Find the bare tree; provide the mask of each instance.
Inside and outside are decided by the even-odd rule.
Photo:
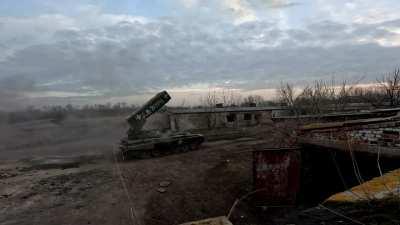
[[[355,99],[360,102],[370,104],[372,107],[377,108],[383,105],[385,100],[385,94],[380,87],[374,86],[372,86],[367,88],[359,87],[354,88],[351,90],[349,95],[353,97],[353,99]]]
[[[209,90],[205,97],[201,98],[201,105],[207,108],[214,108],[217,103],[217,98],[216,91],[213,91]]]
[[[180,108],[184,108],[187,107],[186,104],[186,98],[183,98],[180,103],[178,107]]]
[[[230,97],[230,105],[233,106],[239,106],[242,102],[242,96],[238,93],[232,91]]]
[[[223,102],[224,106],[238,106],[242,102],[242,98],[240,94],[236,93],[234,90],[227,88],[223,88],[220,94],[220,98],[222,99],[222,104]]]
[[[347,81],[343,81],[341,85],[337,85],[333,79],[330,83],[322,80],[318,80],[313,82],[313,84],[305,86],[301,91],[299,95],[295,96],[293,86],[289,84],[282,84],[280,89],[278,91],[278,95],[281,103],[287,106],[291,109],[297,114],[321,114],[333,109],[338,110],[344,110],[350,101],[351,93],[355,86],[353,85],[348,85]]]
[[[308,113],[317,114],[321,113],[327,109],[331,102],[333,97],[336,95],[335,90],[333,85],[329,85],[327,82],[320,80],[314,81],[313,85],[308,85],[302,90],[301,94],[297,97],[296,101],[298,106],[300,106],[302,112]]]
[[[400,69],[395,69],[393,73],[390,73],[382,78],[381,80],[377,80],[379,86],[385,94],[385,98],[389,103],[391,107],[399,106],[400,104]]]
[[[293,85],[289,83],[281,83],[281,85],[279,89],[277,91],[278,100],[280,104],[286,106],[296,114],[298,114],[299,113],[296,107],[296,99]]]
[[[256,104],[258,106],[264,103],[264,100],[262,96],[258,95],[250,95],[246,97],[243,100],[242,104],[248,106],[252,104]]]
[[[208,128],[214,128],[216,125],[216,119],[217,119],[214,112],[217,102],[217,97],[215,89],[214,91],[209,90],[209,91],[205,97],[201,99],[201,104],[210,112],[206,114],[207,124]]]
[[[354,84],[350,85],[348,83],[345,79],[337,89],[336,86],[333,82],[333,84],[331,88],[335,90],[333,95],[332,96],[334,107],[335,105],[335,110],[339,110],[340,111],[345,110],[349,103],[352,101],[351,98],[357,97],[356,94],[355,90],[357,89],[356,86],[358,82]]]

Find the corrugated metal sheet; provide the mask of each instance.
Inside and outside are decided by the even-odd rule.
[[[333,122],[317,123],[307,124],[300,128],[301,131],[309,131],[325,129],[330,129],[356,126],[358,125],[362,125],[377,124],[391,122],[400,120],[400,114],[397,115],[388,117],[372,118],[366,119],[350,120],[338,122]]]
[[[319,119],[335,117],[349,117],[347,118],[356,117],[368,116],[377,117],[384,117],[384,115],[389,116],[393,115],[399,112],[400,112],[400,107],[398,108],[377,109],[374,110],[346,112],[346,111],[342,112],[338,112],[322,114],[307,115],[289,116],[282,116],[276,117],[274,118],[278,120],[281,119],[311,119]]]
[[[288,148],[284,149],[269,149],[254,151],[253,156],[254,187],[256,191],[256,201],[261,202],[267,205],[290,205],[295,203],[300,184],[300,162],[301,164],[300,151],[297,149]]]
[[[336,203],[340,202],[345,203],[353,203],[371,200],[372,199],[382,199],[391,197],[395,197],[399,193],[400,169],[396,169],[383,175],[384,176],[377,177],[343,192],[335,194],[327,199],[324,203]]]

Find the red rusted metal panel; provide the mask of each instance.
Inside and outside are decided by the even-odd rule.
[[[296,203],[296,196],[298,192],[300,184],[300,164],[301,162],[299,149],[289,148],[284,149],[272,149],[258,150],[253,152],[253,167],[255,195],[257,202],[261,202],[267,205],[291,205]]]

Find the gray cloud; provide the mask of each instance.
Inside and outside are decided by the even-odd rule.
[[[22,75],[15,75],[11,76],[5,77],[0,80],[0,89],[3,90],[18,92],[25,91],[31,91],[35,89],[35,85],[34,80],[28,77],[26,77]]]
[[[0,77],[2,89],[13,87],[16,93],[22,90],[31,92],[58,91],[85,94],[96,93],[104,97],[123,96],[144,93],[158,89],[182,87],[200,83],[215,85],[223,85],[227,82],[234,88],[252,89],[273,87],[283,80],[288,80],[302,83],[315,79],[336,77],[349,80],[363,76],[368,80],[374,80],[377,75],[390,70],[399,65],[398,57],[400,48],[395,46],[384,46],[378,41],[400,36],[386,27],[400,27],[399,21],[365,25],[361,24],[343,24],[330,21],[324,21],[308,25],[304,28],[290,29],[283,29],[272,23],[261,21],[256,21],[235,25],[223,22],[212,25],[200,23],[190,23],[170,18],[143,22],[124,20],[119,21],[114,24],[89,28],[77,28],[55,29],[50,37],[46,37],[46,41],[8,48],[13,53],[6,56],[0,62]]]
[[[29,91],[35,91],[35,84],[33,80],[28,77],[21,75],[15,74],[11,76],[0,78],[0,110],[8,110],[18,108],[24,105],[21,101],[24,97],[24,92]]]
[[[265,0],[261,2],[265,2],[263,3],[267,5],[267,7],[278,9],[291,7],[303,4],[299,2],[295,2],[284,0]]]

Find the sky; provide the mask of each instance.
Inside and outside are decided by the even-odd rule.
[[[102,103],[122,101],[139,104],[154,93],[164,89],[170,91],[174,100],[172,104],[193,103],[210,90],[231,89],[242,95],[257,93],[267,98],[273,95],[273,89],[279,86],[281,82],[290,82],[296,85],[303,85],[318,79],[371,82],[400,66],[400,2],[396,0],[241,0],[5,0],[0,0],[0,110],[12,109],[29,105]]]

